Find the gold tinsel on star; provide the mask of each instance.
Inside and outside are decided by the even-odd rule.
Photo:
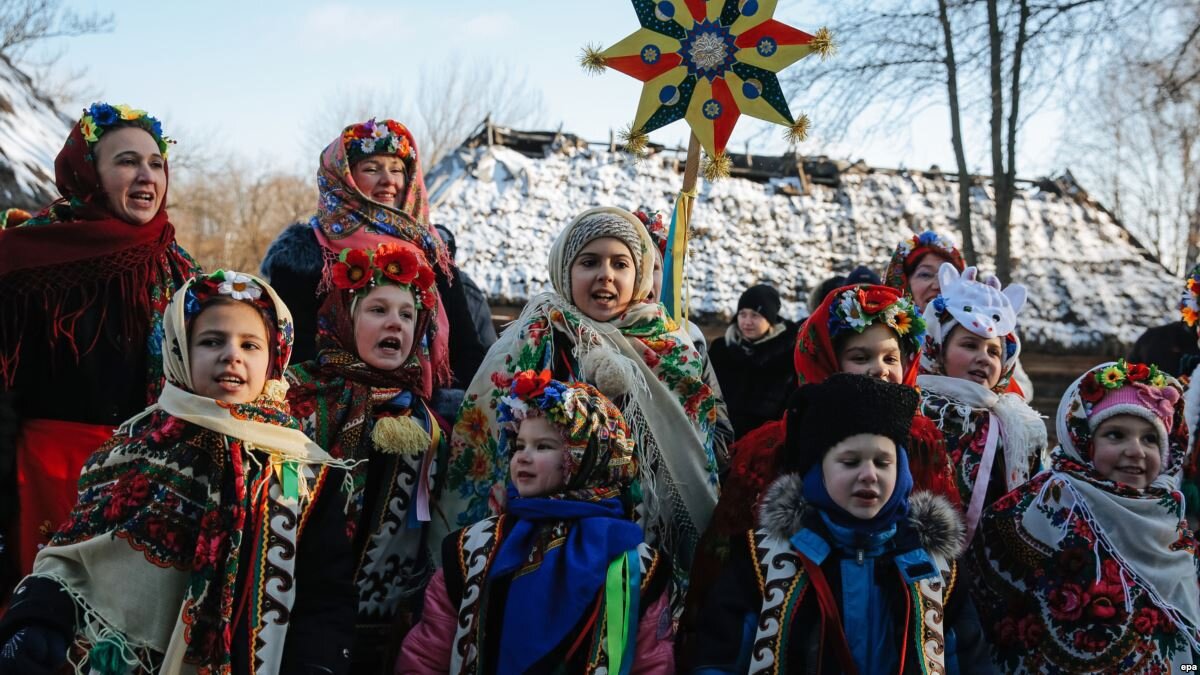
[[[619,135],[620,136],[626,152],[639,159],[646,157],[649,140],[646,132],[639,130],[634,131],[631,125],[620,131]]]
[[[834,41],[831,31],[827,27],[822,27],[817,31],[809,45],[813,52],[819,55],[823,61],[837,53],[837,46]]]
[[[713,156],[706,155],[703,170],[704,176],[709,182],[730,176],[732,165],[732,161],[726,152],[721,152]]]
[[[794,145],[806,140],[810,125],[810,121],[806,114],[801,114],[796,119],[785,131],[785,138],[790,144]]]
[[[587,44],[582,50],[580,59],[580,63],[583,68],[588,74],[595,75],[603,73],[607,67],[606,58],[602,55],[602,51],[599,45]]]

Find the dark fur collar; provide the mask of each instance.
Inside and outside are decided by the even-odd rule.
[[[909,500],[910,507],[907,522],[927,552],[948,559],[958,558],[965,548],[965,528],[962,518],[954,507],[943,497],[929,492],[921,491],[912,493]],[[759,512],[759,527],[778,538],[788,539],[803,527],[804,519],[812,510],[806,503],[802,494],[803,480],[798,474],[785,474],[769,486],[762,500]]]

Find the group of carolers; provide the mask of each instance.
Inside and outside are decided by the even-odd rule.
[[[75,123],[54,165],[61,199],[29,218],[10,211],[0,224],[0,488],[0,595],[0,673],[322,673],[1170,672],[1200,656],[1200,602],[1195,539],[1184,518],[1183,475],[1192,465],[1197,393],[1154,365],[1121,361],[1092,367],[1066,391],[1056,417],[1058,447],[1049,452],[1045,423],[1023,397],[1016,326],[1026,290],[979,275],[948,240],[929,231],[900,243],[881,283],[834,287],[800,326],[780,319],[779,294],[761,285],[742,294],[738,319],[709,351],[694,324],[675,322],[657,300],[666,238],[661,216],[602,206],[576,215],[554,241],[547,266],[553,290],[535,296],[492,345],[477,329],[445,236],[431,225],[416,142],[399,122],[372,120],[347,127],[320,155],[318,215],[281,236],[263,266],[278,288],[245,271],[204,272],[178,244],[166,210],[169,142],[155,117],[125,106],[95,103]],[[1181,307],[1190,325],[1200,310],[1200,270],[1190,277]],[[290,366],[293,344],[311,359]]]

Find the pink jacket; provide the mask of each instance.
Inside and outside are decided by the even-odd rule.
[[[443,570],[439,568],[432,578],[425,592],[424,608],[421,620],[406,636],[394,670],[396,675],[448,673],[451,648],[457,624],[458,608],[452,606],[446,588]],[[674,672],[673,634],[671,630],[670,611],[667,594],[663,593],[644,613],[639,623],[632,672],[641,675],[667,675]],[[668,626],[663,635],[658,634],[660,625]]]

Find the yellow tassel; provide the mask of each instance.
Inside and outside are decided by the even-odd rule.
[[[823,61],[836,54],[837,50],[837,46],[829,29],[825,27],[821,27],[813,37],[808,46],[812,51],[820,56]]]
[[[580,63],[583,68],[588,74],[595,75],[602,74],[607,67],[606,58],[602,55],[600,47],[596,45],[589,44],[582,48]]]
[[[376,448],[381,452],[389,454],[402,454],[409,455],[420,454],[430,447],[431,437],[420,424],[410,417],[385,417],[376,421],[372,434],[372,440]]]
[[[806,114],[802,114],[785,130],[785,137],[789,144],[795,145],[807,139],[810,123],[810,121]]]
[[[627,152],[637,158],[644,158],[647,153],[647,149],[649,141],[647,133],[640,130],[634,131],[631,125],[621,131],[619,135]]]
[[[732,165],[732,161],[726,153],[723,151],[714,156],[706,156],[703,172],[706,180],[711,181],[730,176]]]

